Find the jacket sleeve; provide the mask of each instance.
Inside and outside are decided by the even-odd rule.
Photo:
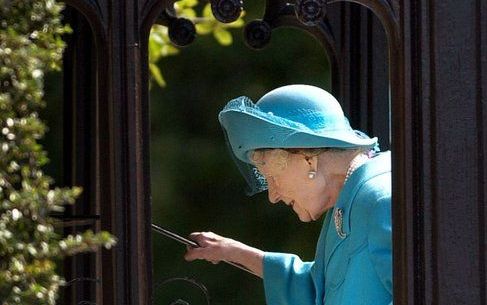
[[[311,305],[315,303],[315,288],[311,273],[314,262],[302,262],[296,255],[279,253],[266,252],[264,256],[263,267],[263,276],[265,293],[267,305]]]
[[[391,197],[390,195],[379,198],[376,202],[373,209],[368,216],[368,244],[369,252],[373,266],[386,290],[392,295],[392,243],[391,209]]]

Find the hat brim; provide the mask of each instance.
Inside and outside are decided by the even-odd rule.
[[[305,130],[300,130],[287,126],[281,125],[269,119],[246,112],[235,110],[227,110],[221,112],[219,116],[219,120],[226,132],[234,155],[243,162],[251,163],[248,157],[248,152],[256,149],[267,148],[340,148],[344,149],[361,148],[373,148],[377,142],[377,138],[365,138],[360,136],[353,130],[329,130],[321,132],[315,132],[309,129]]]

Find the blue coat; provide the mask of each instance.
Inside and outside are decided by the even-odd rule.
[[[356,170],[346,182],[333,209],[327,212],[318,242],[314,262],[302,262],[297,256],[289,254],[266,252],[263,263],[263,277],[267,305],[392,305],[392,252],[391,221],[391,176],[390,153],[386,152],[374,157]]]

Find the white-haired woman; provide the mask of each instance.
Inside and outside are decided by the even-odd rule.
[[[201,247],[189,248],[185,256],[186,260],[203,259],[214,262],[223,260],[241,264],[263,278],[267,305],[304,305],[309,304],[342,305],[392,305],[391,183],[390,152],[377,153],[377,138],[371,138],[351,128],[339,104],[334,97],[320,88],[304,85],[290,85],[273,90],[265,95],[255,104],[245,97],[240,97],[229,102],[219,115],[220,120],[235,160],[250,187],[249,194],[267,190],[270,203],[281,202],[291,207],[302,222],[314,221],[326,214],[318,242],[314,262],[303,262],[294,254],[265,252],[229,238],[222,237],[210,232],[197,232],[190,235]]]

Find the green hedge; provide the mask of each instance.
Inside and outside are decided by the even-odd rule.
[[[107,232],[95,233],[88,231],[78,235],[63,237],[55,228],[56,220],[49,216],[55,211],[62,211],[65,204],[73,204],[81,191],[79,187],[67,188],[54,188],[52,179],[43,172],[42,168],[48,161],[47,154],[39,143],[46,131],[46,125],[38,118],[38,111],[46,105],[43,96],[44,73],[59,69],[65,44],[61,37],[70,33],[70,28],[62,24],[60,13],[64,6],[53,0],[0,0],[0,106],[0,300],[3,305],[12,304],[55,304],[58,296],[59,288],[64,282],[62,277],[57,272],[56,264],[65,256],[95,249],[102,245],[108,248],[114,245],[115,239]]]

